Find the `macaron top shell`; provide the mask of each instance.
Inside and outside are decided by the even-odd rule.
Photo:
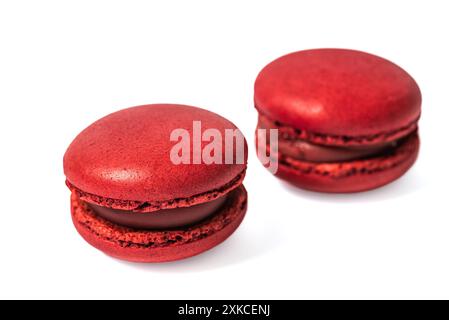
[[[290,126],[308,132],[308,136],[319,135],[328,135],[334,137],[336,142],[340,138],[366,144],[394,140],[414,130],[420,114],[421,102],[421,93],[414,79],[400,67],[380,57],[359,51],[343,49],[316,49],[291,53],[268,64],[259,74],[255,83],[255,106],[261,113],[283,125]]]
[[[189,132],[191,144],[193,137],[193,121],[201,121],[201,132],[210,128],[217,129],[225,138],[225,129],[237,129],[235,125],[226,119],[214,113],[198,108],[184,105],[156,104],[129,108],[111,114],[95,122],[80,133],[70,145],[64,157],[64,170],[69,187],[94,196],[127,201],[169,203],[164,208],[175,207],[179,205],[169,205],[179,200],[207,193],[220,193],[225,186],[227,192],[233,187],[229,185],[243,174],[246,168],[246,141],[245,145],[245,160],[243,164],[203,164],[173,164],[170,158],[171,149],[179,141],[171,141],[170,136],[173,129],[184,129]],[[208,202],[209,198],[198,198],[196,202]],[[194,149],[190,147],[190,160]],[[201,142],[203,147],[210,142]],[[223,143],[222,153],[225,154],[225,147]],[[185,201],[183,205],[191,205]],[[114,206],[118,208],[127,206]]]

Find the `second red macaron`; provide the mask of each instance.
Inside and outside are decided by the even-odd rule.
[[[276,175],[302,188],[324,192],[354,192],[372,189],[386,184],[398,178],[410,168],[417,158],[419,146],[418,128],[417,124],[421,113],[421,93],[415,80],[404,70],[395,64],[383,58],[360,51],[344,49],[315,49],[291,53],[275,60],[262,69],[256,80],[254,98],[255,106],[259,114],[258,129],[277,130],[279,138],[277,159],[279,168]],[[269,140],[265,149],[270,149]]]
[[[171,139],[174,130],[181,130],[177,138],[193,139],[193,122],[201,123],[200,134],[209,129],[224,136],[226,130],[239,132],[236,126],[225,118],[203,109],[182,105],[159,104],[134,107],[115,112],[95,122],[80,133],[69,146],[64,157],[64,169],[67,184],[71,191],[71,209],[73,223],[83,238],[93,246],[113,257],[136,262],[161,262],[183,259],[203,252],[217,245],[231,235],[243,220],[247,206],[247,193],[242,183],[246,169],[246,142],[243,137],[244,153],[240,162],[230,163],[185,163],[173,162],[173,147],[178,142]],[[185,159],[195,158],[194,149],[186,149]],[[202,139],[199,146],[200,150],[208,143]],[[219,151],[225,153],[226,146],[222,145]],[[231,151],[237,152],[235,144]],[[195,142],[187,140],[189,146]]]

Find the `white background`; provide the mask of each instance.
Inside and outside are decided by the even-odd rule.
[[[449,259],[448,160],[447,142],[449,49],[448,42],[449,19],[445,1],[316,1],[141,1],[16,1],[0,1],[0,120],[1,147],[0,298],[193,298],[449,298]],[[249,209],[245,221],[229,240],[205,254],[179,262],[154,265],[134,264],[111,259],[85,243],[72,226],[69,210],[69,192],[64,183],[62,160],[65,149],[78,132],[100,117],[124,107],[157,102],[183,103],[207,108],[228,118],[242,129],[251,146],[246,183],[249,194]],[[388,58],[405,68],[417,81],[423,92],[423,115],[420,124],[422,147],[418,162],[403,178],[379,190],[349,195],[329,195],[296,190],[273,177],[256,159],[252,141],[257,118],[252,101],[253,83],[259,70],[270,61],[292,51],[320,47],[342,47],[363,50]]]

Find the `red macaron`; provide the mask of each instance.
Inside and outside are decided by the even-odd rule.
[[[184,105],[156,104],[129,108],[111,114],[95,122],[80,133],[70,145],[64,156],[64,170],[67,185],[71,191],[71,210],[73,223],[83,238],[93,246],[114,257],[135,262],[161,262],[182,259],[201,253],[219,244],[232,234],[243,220],[247,206],[247,193],[242,183],[246,169],[246,141],[242,137],[244,148],[243,161],[230,163],[217,161],[205,163],[200,156],[210,142],[201,134],[210,129],[224,137],[227,130],[240,133],[234,124],[219,115],[199,108]],[[173,162],[174,146],[185,137],[190,149],[176,150],[176,157],[183,152],[187,160],[196,158],[199,150],[199,162]],[[224,144],[214,149],[214,153],[220,151],[224,157],[226,151],[239,152],[236,142],[231,149]],[[195,133],[194,122],[200,125],[200,139],[195,150]],[[171,138],[175,129],[186,135],[178,135],[176,141]]]
[[[418,156],[419,144],[417,125],[421,110],[421,95],[418,85],[408,73],[394,63],[380,57],[360,51],[341,49],[315,49],[291,53],[275,60],[266,66],[259,74],[255,82],[254,102],[259,114],[258,129],[277,129],[279,138],[277,155],[278,169],[276,175],[302,188],[325,192],[354,192],[372,189],[386,184],[398,178],[412,166]],[[267,141],[267,151],[271,147]]]

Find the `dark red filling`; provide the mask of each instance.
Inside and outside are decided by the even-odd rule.
[[[148,213],[143,213],[131,211],[119,210],[88,203],[88,205],[94,213],[108,221],[124,226],[139,229],[169,229],[191,225],[201,221],[212,215],[220,209],[225,203],[228,197],[228,194],[214,200],[204,203],[188,207],[160,210]]]
[[[279,140],[279,152],[286,156],[296,159],[311,162],[338,162],[355,160],[379,155],[387,153],[396,147],[397,142],[390,142],[385,144],[366,147],[335,147],[319,145],[301,140]]]
[[[284,137],[280,136],[278,140],[278,150],[280,154],[299,160],[310,162],[342,162],[378,156],[391,152],[399,146],[405,138],[395,141],[370,145],[352,146],[346,147],[322,145],[299,139],[289,139],[289,137]],[[268,120],[264,117],[259,117],[258,128],[265,129],[275,129],[276,127],[275,123]],[[269,143],[269,136],[267,133],[267,143]]]

